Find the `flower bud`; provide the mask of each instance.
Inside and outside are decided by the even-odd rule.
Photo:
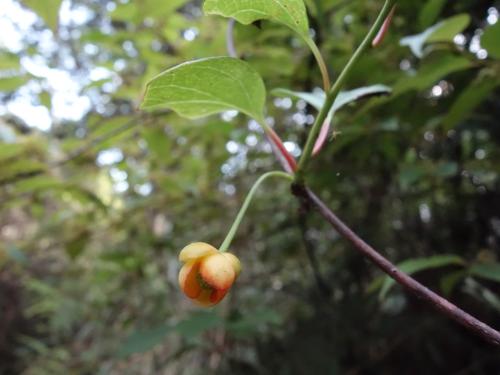
[[[179,283],[181,288],[186,295],[202,306],[211,306],[216,304],[223,299],[241,271],[241,265],[239,260],[235,255],[225,252],[221,252],[209,244],[201,242],[197,242],[189,245],[182,249],[179,255],[179,260],[184,263],[179,273]]]

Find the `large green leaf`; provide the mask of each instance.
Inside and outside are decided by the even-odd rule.
[[[445,42],[451,42],[455,36],[466,28],[470,22],[470,16],[467,14],[460,14],[442,21],[430,27],[421,33],[403,38],[401,39],[400,44],[403,46],[408,46],[414,54],[416,56],[420,58],[424,57],[424,47],[426,43]]]
[[[497,59],[500,59],[500,22],[498,22],[493,25],[486,28],[481,38],[481,45],[487,50],[489,55]]]
[[[305,38],[309,38],[309,28],[305,4],[302,0],[241,0],[237,1],[233,0],[206,0],[204,4],[204,11],[208,14],[215,14],[227,17],[231,17],[244,24],[249,24],[257,20],[264,19],[269,19],[284,24]]]
[[[172,109],[182,116],[189,118],[197,118],[229,110],[237,110],[257,120],[262,121],[266,93],[264,84],[259,74],[247,63],[238,59],[227,57],[214,57],[193,61],[176,66],[166,71],[154,78],[149,82],[142,106],[144,108],[164,107]]]
[[[25,5],[30,8],[40,16],[51,30],[55,32],[57,31],[58,23],[59,9],[63,0],[21,0]]]
[[[466,262],[460,257],[455,255],[439,255],[423,258],[418,258],[410,259],[398,264],[398,268],[402,271],[408,274],[412,274],[420,271],[452,265],[462,265]],[[379,294],[379,298],[383,299],[395,283],[393,279],[386,275],[383,284]]]

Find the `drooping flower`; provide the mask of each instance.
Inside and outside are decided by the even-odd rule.
[[[184,264],[179,273],[179,283],[181,288],[186,295],[197,303],[203,306],[211,306],[220,302],[225,296],[239,274],[241,270],[241,265],[239,259],[233,254],[226,252],[221,252],[209,244],[201,242],[197,242],[188,245],[182,249],[179,255],[179,260]]]

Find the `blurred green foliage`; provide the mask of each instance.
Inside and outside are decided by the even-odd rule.
[[[111,1],[103,0],[7,1],[1,24],[15,23],[19,36],[0,42],[0,372],[7,374],[95,373],[100,374],[255,374],[492,374],[500,368],[499,352],[407,294],[368,263],[312,211],[300,225],[298,206],[285,183],[264,184],[230,249],[241,258],[244,272],[222,305],[207,311],[195,307],[177,290],[178,250],[193,240],[220,244],[251,184],[261,173],[279,167],[258,125],[233,112],[190,121],[163,109],[145,113],[138,110],[148,80],[180,62],[226,54],[226,18],[202,15],[200,1],[176,0]],[[335,135],[311,164],[310,184],[338,214],[366,240],[433,290],[439,291],[466,310],[495,327],[500,327],[500,126],[500,82],[498,1],[428,1],[420,2],[401,1],[383,44],[362,57],[344,90],[382,84],[392,89],[391,95],[368,98],[338,109],[333,119]],[[264,21],[249,25],[235,24],[234,41],[238,55],[260,73],[269,92],[276,87],[316,94],[322,78],[304,42],[281,24]],[[382,4],[378,1],[307,0],[310,27],[335,78],[365,34]],[[298,155],[316,110],[305,101],[268,95],[265,112],[292,152]],[[72,86],[78,98],[61,110]],[[50,126],[41,126],[48,115]]]

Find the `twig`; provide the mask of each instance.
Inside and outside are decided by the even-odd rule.
[[[421,284],[413,278],[404,273],[372,247],[365,242],[333,213],[325,204],[322,200],[318,197],[307,187],[294,184],[292,188],[293,193],[301,199],[313,205],[324,218],[343,236],[353,244],[358,251],[410,292],[416,296],[429,303],[446,316],[454,320],[487,341],[495,345],[500,345],[500,332],[477,319]]]

